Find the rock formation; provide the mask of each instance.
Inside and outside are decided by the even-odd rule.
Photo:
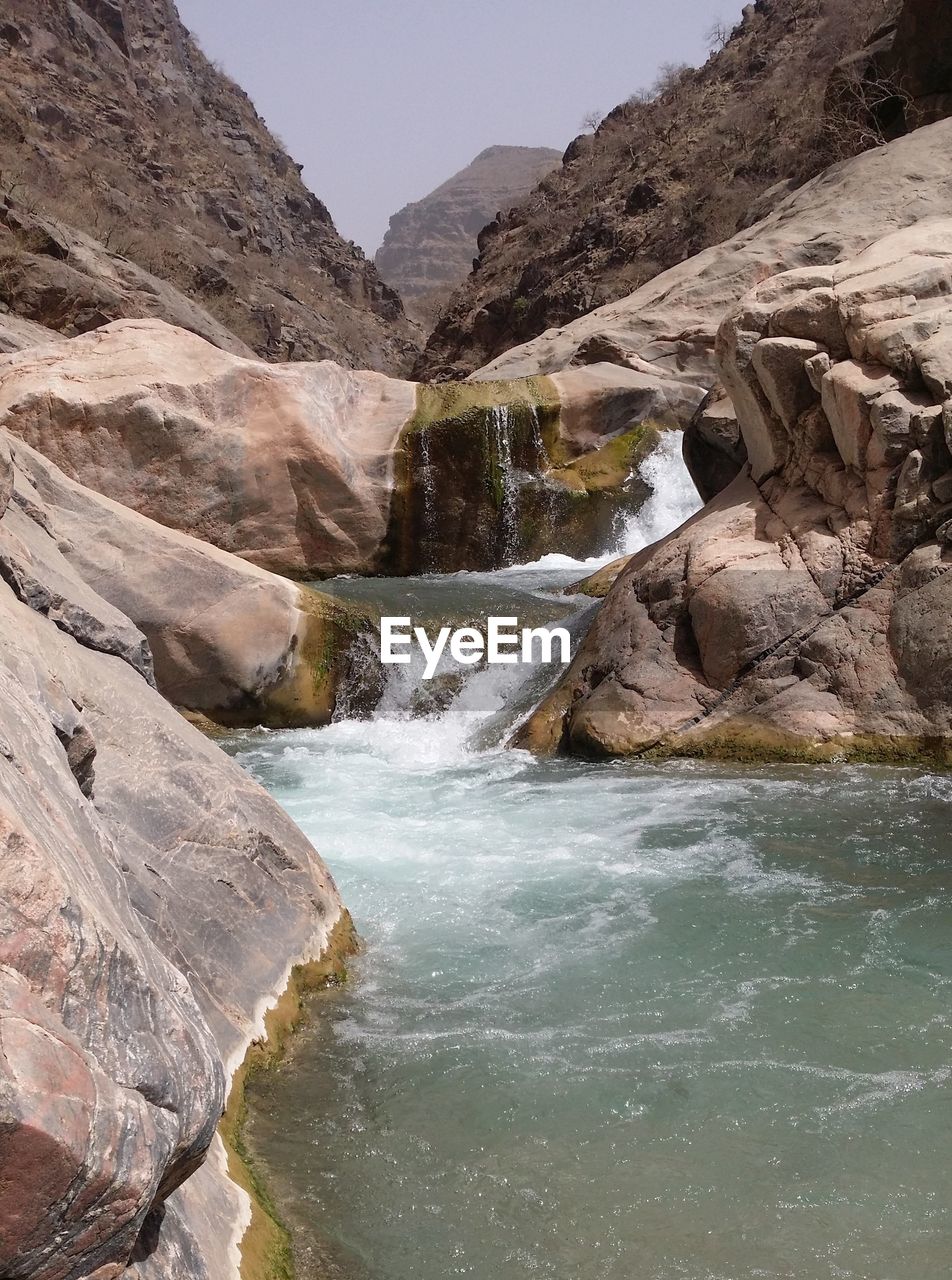
[[[123,317],[156,316],[202,333],[212,341],[274,360],[332,358],[345,365],[400,372],[411,360],[418,337],[397,299],[358,249],[340,237],[325,206],[302,183],[299,169],[257,114],[247,96],[204,56],[179,19],[172,0],[7,0],[0,25],[0,301],[27,318],[71,334]]]
[[[806,759],[952,759],[952,632],[952,550],[952,220],[929,219],[887,236],[841,265],[801,267],[766,280],[740,301],[720,326],[717,343],[720,374],[735,408],[750,460],[740,476],[682,529],[633,558],[611,589],[590,633],[563,681],[518,734],[523,744],[598,754],[705,754]]]
[[[130,652],[142,649],[144,636],[150,652],[141,664],[144,675],[153,670],[157,687],[174,705],[229,724],[321,725],[331,720],[339,687],[350,678],[350,647],[369,623],[358,612],[306,587],[298,586],[217,548],[154,522],[74,482],[20,440],[9,440],[9,450],[15,464],[15,481],[7,524],[16,529],[17,539],[0,552],[0,574],[23,595],[55,591],[54,582],[79,578],[99,607],[105,600],[136,626],[128,642]]]
[[[771,213],[733,237],[664,272],[628,296],[514,348],[479,370],[475,377],[494,379],[546,374],[594,359],[651,370],[661,377],[671,372],[709,389],[715,380],[714,339],[722,317],[754,283],[786,269],[839,262],[893,229],[946,213],[952,204],[949,158],[952,153],[952,122],[942,121],[857,157],[837,163],[780,201]]]
[[[380,276],[398,291],[405,304],[422,323],[435,320],[439,307],[468,274],[479,248],[478,240],[485,227],[527,196],[537,182],[559,162],[560,154],[552,149],[511,146],[491,146],[482,151],[471,163],[425,197],[410,204],[391,217],[389,228],[374,260]]]
[[[21,209],[9,195],[0,204],[0,292],[6,310],[5,325],[21,327],[22,339],[5,343],[11,350],[36,345],[43,333],[68,337],[90,331],[122,316],[156,317],[192,331],[224,350],[253,357],[254,351],[205,308],[175,287],[58,219],[45,217]]]
[[[299,578],[384,570],[487,568],[572,545],[585,554],[608,541],[619,512],[637,508],[648,492],[634,473],[639,456],[657,439],[654,431],[688,418],[704,393],[693,381],[601,366],[568,371],[551,380],[421,386],[324,362],[276,366],[232,356],[191,333],[145,320],[116,322],[83,336],[0,358],[0,423],[75,480],[159,522],[244,557],[262,568]]]
[[[857,154],[881,141],[881,133],[857,123],[850,114],[827,115],[826,88],[835,64],[863,47],[867,36],[895,6],[883,0],[755,0],[732,32],[721,23],[713,33],[716,49],[703,68],[666,66],[653,86],[612,110],[594,132],[577,137],[567,148],[561,168],[546,177],[524,201],[480,236],[480,253],[471,275],[448,303],[413,373],[421,378],[464,377],[516,345],[627,295],[658,275],[764,217],[785,196],[839,158]],[[942,24],[941,7],[926,0],[917,6]]]
[[[64,557],[37,486],[59,483],[26,448],[0,447],[0,1105],[0,1273],[13,1280],[60,1280],[68,1276],[114,1277],[124,1271],[143,1280],[223,1280],[234,1276],[237,1245],[248,1219],[248,1198],[227,1180],[216,1131],[229,1078],[263,1025],[263,1011],[285,989],[291,965],[324,955],[342,913],[335,886],[311,846],[264,791],[176,712],[154,688],[149,643],[129,619],[95,593]]]

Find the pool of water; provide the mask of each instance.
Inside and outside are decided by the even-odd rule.
[[[460,711],[437,720],[378,720],[245,740],[240,756],[315,841],[337,878],[366,944],[347,989],[323,1000],[320,1019],[302,1037],[290,1066],[259,1084],[252,1136],[312,1257],[334,1257],[342,1275],[371,1278],[538,1277],[584,1280],[771,1277],[933,1280],[948,1275],[952,1246],[948,1145],[952,1107],[952,853],[948,835],[952,781],[942,777],[854,768],[754,770],[539,762],[521,753],[467,747],[471,718]]]
[[[323,995],[287,1066],[255,1083],[250,1139],[297,1234],[302,1275],[359,1280],[776,1280],[937,1280],[950,1274],[952,1080],[952,777],[834,765],[814,770],[543,761],[501,746],[526,689],[521,671],[478,670],[423,716],[414,698],[418,670],[396,670],[373,720],[337,722],[322,730],[241,735],[230,747],[307,832],[330,865],[365,943],[346,988]],[[331,587],[438,619],[540,608],[547,617],[577,617],[584,603],[546,593],[578,576],[578,566],[550,559],[544,565],[501,573]],[[535,694],[550,672],[530,675]]]

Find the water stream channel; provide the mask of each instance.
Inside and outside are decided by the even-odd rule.
[[[310,836],[332,869],[365,943],[347,987],[324,995],[286,1066],[255,1083],[250,1140],[299,1239],[302,1275],[367,1280],[754,1280],[940,1280],[952,1263],[948,1144],[952,1111],[952,779],[909,770],[832,766],[815,769],[537,760],[502,743],[547,674],[492,667],[422,694],[416,667],[395,668],[373,719],[337,721],[323,730],[243,734],[230,747]],[[550,556],[535,566],[488,574],[332,583],[340,594],[432,620],[507,614],[577,623],[590,602],[551,593],[585,569]],[[672,450],[654,459],[659,492],[625,536],[631,550],[677,525],[695,503]]]

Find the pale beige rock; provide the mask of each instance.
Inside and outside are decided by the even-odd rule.
[[[75,483],[22,441],[14,441],[12,451],[16,466],[15,510],[9,516],[10,529],[17,531],[22,560],[27,548],[42,567],[31,571],[46,587],[70,577],[73,602],[84,583],[91,608],[115,607],[109,621],[119,635],[132,619],[129,648],[142,647],[147,638],[159,690],[176,705],[234,723],[296,725],[326,724],[333,714],[337,684],[347,668],[353,622],[328,598],[149,519]],[[0,568],[9,561],[0,524]]]
[[[866,450],[872,430],[871,409],[872,402],[885,393],[899,389],[897,380],[883,366],[863,365],[854,361],[846,361],[833,365],[822,381],[822,404],[843,463],[860,471],[865,464]]]
[[[822,353],[817,343],[805,339],[785,337],[763,339],[755,345],[752,354],[752,364],[762,388],[774,413],[788,430],[793,428],[797,420],[817,399],[805,363]]]
[[[284,987],[291,964],[320,956],[342,909],[333,882],[310,845],[266,793],[171,707],[148,683],[150,665],[141,633],[76,574],[52,535],[46,508],[18,485],[0,520],[0,1002],[0,1109],[0,1270],[5,1276],[60,1280],[65,1276],[115,1277],[124,1271],[139,1238],[151,1242],[134,1269],[145,1280],[182,1274],[193,1280],[234,1280],[234,1243],[248,1208],[216,1161],[187,1192],[178,1188],[201,1164],[215,1133],[229,1074],[262,1028],[263,1010]],[[165,1259],[158,1272],[145,1258]]]
[[[841,268],[824,297],[830,314],[812,319],[834,332],[837,318],[858,337],[877,306],[895,308],[897,327],[921,313],[917,288],[939,327],[930,324],[919,339],[907,323],[900,343],[879,347],[896,352],[896,365],[837,359],[819,378],[823,400],[804,409],[807,393],[790,360],[780,381],[774,345],[759,356],[765,304],[789,317],[805,297],[802,276],[790,272],[760,286],[731,310],[717,339],[725,385],[730,386],[754,471],[742,475],[679,531],[633,558],[619,574],[566,676],[517,733],[515,742],[541,750],[566,749],[587,754],[689,754],[818,759],[841,757],[952,761],[952,527],[952,457],[946,435],[952,422],[952,345],[943,339],[952,311],[930,243],[941,249],[952,235],[952,221],[891,236]],[[813,391],[827,356],[804,339],[802,377]],[[796,347],[780,347],[785,361]]]
[[[66,343],[0,359],[0,423],[45,455],[71,477],[145,515],[242,556],[263,567],[303,576],[366,567],[387,533],[393,445],[415,406],[414,385],[373,373],[356,373],[329,362],[277,366],[237,358],[182,330],[154,321],[120,321]]]

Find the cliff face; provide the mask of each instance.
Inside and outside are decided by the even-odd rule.
[[[333,358],[346,365],[400,371],[411,357],[416,335],[395,293],[380,280],[371,262],[337,234],[328,210],[302,183],[298,169],[239,88],[207,60],[180,22],[172,0],[8,0],[0,24],[0,300],[19,314],[70,335],[117,318],[155,315],[212,336],[215,324],[227,335],[219,343],[274,359]],[[186,322],[182,311],[190,305],[199,315]],[[67,225],[49,230],[49,216]]]
[[[477,237],[485,225],[526,197],[539,180],[557,165],[561,154],[548,148],[493,146],[484,150],[467,166],[421,200],[407,205],[390,219],[390,227],[374,260],[380,276],[396,289],[414,315],[423,320],[436,317],[437,310],[469,272],[478,249]]]
[[[832,123],[825,113],[825,93],[832,69],[843,57],[863,47],[869,32],[895,12],[890,0],[756,0],[724,44],[699,71],[667,69],[649,94],[639,94],[610,113],[593,135],[579,136],[567,149],[562,166],[544,179],[520,206],[480,235],[480,257],[472,274],[448,304],[414,372],[419,377],[465,376],[516,344],[628,294],[660,272],[718,242],[766,214],[784,195],[836,159],[862,150],[875,140],[863,123],[844,116]]]

